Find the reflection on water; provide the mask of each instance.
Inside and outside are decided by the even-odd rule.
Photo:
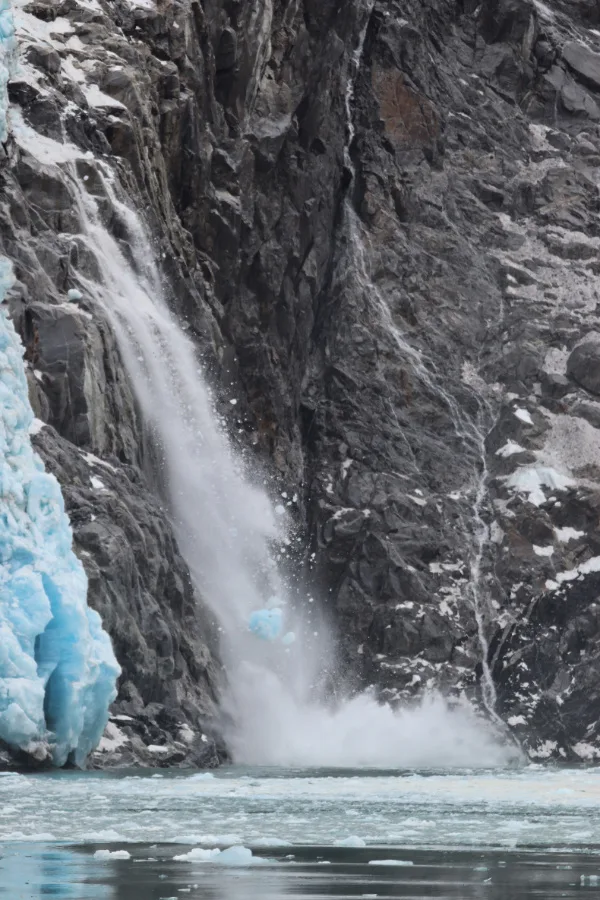
[[[69,900],[110,900],[119,896],[105,881],[106,872],[90,857],[83,857],[69,849],[35,844],[8,844],[0,847],[0,897],[9,900],[40,900],[45,897]]]
[[[378,848],[293,847],[284,855],[282,848],[260,851],[269,860],[246,868],[228,868],[201,862],[177,862],[172,858],[183,850],[173,845],[129,845],[131,859],[100,860],[94,857],[95,846],[73,847],[14,843],[0,847],[0,898],[11,900],[41,900],[45,898],[68,898],[72,900],[255,900],[274,900],[278,898],[401,898],[407,900],[553,900],[557,898],[590,898],[600,896],[600,855],[594,851],[584,854],[535,852],[473,852]],[[374,865],[375,861],[391,860],[405,863]]]

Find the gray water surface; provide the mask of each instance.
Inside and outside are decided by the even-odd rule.
[[[76,900],[180,900],[187,897],[208,900],[250,900],[254,898],[438,898],[442,900],[510,900],[600,897],[600,769],[529,766],[520,769],[446,771],[389,771],[224,769],[214,773],[171,772],[61,773],[0,776],[0,899],[33,900],[50,897]]]

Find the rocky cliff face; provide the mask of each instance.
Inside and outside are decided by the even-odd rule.
[[[119,238],[120,221],[99,186],[98,165],[110,165],[152,232],[174,307],[194,337],[232,425],[272,471],[274,489],[286,491],[305,542],[304,576],[315,584],[340,638],[340,670],[357,685],[374,684],[390,702],[409,700],[430,686],[466,693],[495,707],[533,756],[588,758],[598,754],[599,653],[600,353],[596,288],[600,247],[600,17],[592,0],[374,0],[62,0],[17,1],[21,67],[11,85],[13,131],[0,162],[0,236],[19,281],[9,301],[27,349],[32,398],[42,427],[35,445],[63,485],[78,550],[90,576],[90,601],[102,614],[125,672],[113,718],[97,760],[215,763],[220,759],[216,700],[222,680],[213,625],[192,588],[154,481],[143,427],[108,323],[87,298],[67,299],[76,272],[100,279],[77,239],[77,216],[63,174],[75,164],[92,194],[102,197],[107,227]],[[81,151],[76,162],[56,150],[65,141]]]

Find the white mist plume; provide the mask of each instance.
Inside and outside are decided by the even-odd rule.
[[[237,689],[241,714],[238,731],[232,735],[232,748],[235,755],[248,764],[298,767],[315,766],[358,768],[492,767],[505,764],[511,759],[506,747],[498,742],[490,728],[466,704],[451,708],[441,696],[427,696],[417,706],[396,711],[379,703],[367,692],[332,707],[309,702],[299,702],[272,673],[254,669],[249,665],[242,668],[244,677]],[[260,731],[254,728],[257,699],[262,705],[260,712]]]

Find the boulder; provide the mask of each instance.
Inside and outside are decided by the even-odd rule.
[[[600,335],[594,335],[586,339],[575,347],[568,358],[567,367],[567,374],[575,382],[593,394],[600,395]]]
[[[574,41],[569,41],[563,46],[562,53],[562,58],[573,72],[577,78],[593,89],[600,90],[600,54],[596,53],[581,43]]]

